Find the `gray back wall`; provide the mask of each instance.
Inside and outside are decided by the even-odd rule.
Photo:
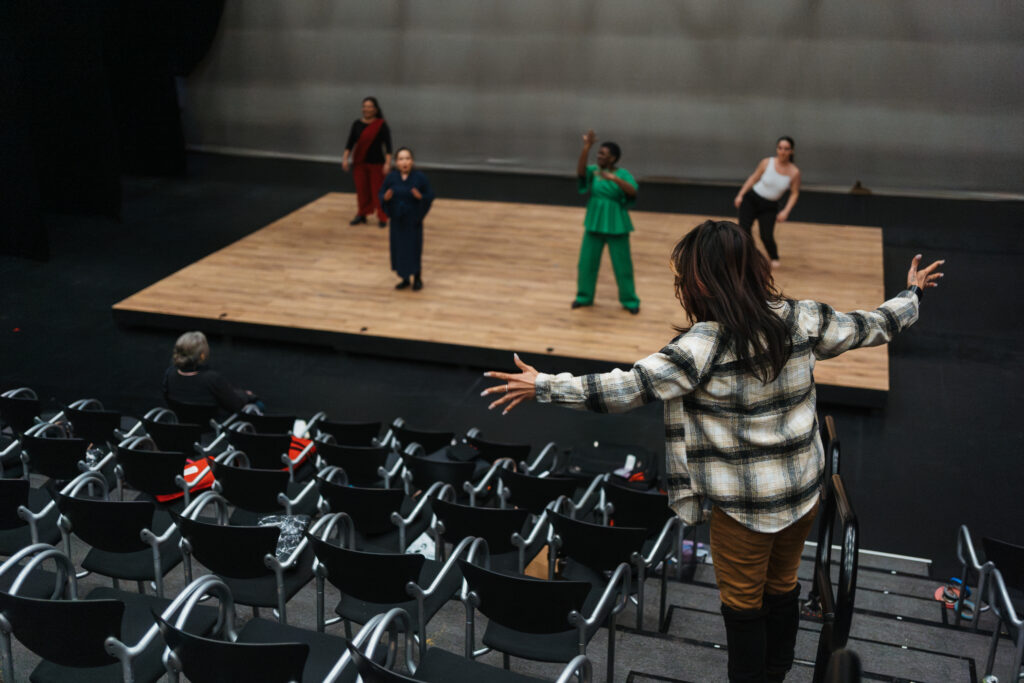
[[[957,0],[788,0],[719,2],[650,0],[228,0],[217,41],[205,63],[187,80],[183,93],[187,140],[196,147],[338,159],[363,95],[377,95],[399,145],[412,146],[423,165],[572,174],[582,131],[589,127],[623,147],[623,165],[639,176],[740,183],[783,133],[794,137],[805,184],[848,188],[857,178],[870,188],[1022,192],[1024,177],[1024,3]]]

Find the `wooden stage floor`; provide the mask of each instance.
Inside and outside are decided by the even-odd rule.
[[[438,199],[426,221],[422,292],[394,290],[397,278],[389,269],[388,232],[371,223],[350,228],[348,221],[355,212],[355,195],[331,193],[115,304],[114,317],[123,324],[163,327],[182,331],[195,326],[210,333],[321,343],[351,350],[462,363],[512,365],[505,352],[515,350],[544,371],[579,368],[582,358],[596,367],[625,366],[657,350],[674,336],[671,325],[686,322],[674,295],[668,256],[677,239],[707,216],[633,211],[632,248],[641,312],[634,317],[620,307],[610,261],[605,253],[594,307],[569,310],[575,291],[576,262],[582,229],[583,208]],[[872,309],[883,300],[882,229],[787,222],[776,229],[783,264],[775,276],[787,296],[823,300],[840,310]],[[858,350],[818,364],[815,375],[824,399],[863,405],[881,405],[890,385],[887,347]]]

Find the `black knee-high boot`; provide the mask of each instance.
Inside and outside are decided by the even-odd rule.
[[[766,613],[766,644],[765,665],[766,681],[770,683],[782,682],[793,664],[795,647],[799,626],[800,611],[799,605],[800,585],[784,594],[765,594],[764,603]]]
[[[730,683],[765,683],[766,624],[766,609],[748,610],[735,610],[723,604],[721,609],[725,622],[727,637],[728,659],[728,675]]]

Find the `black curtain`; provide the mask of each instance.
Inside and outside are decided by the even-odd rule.
[[[119,217],[121,202],[120,173],[167,175],[184,174],[185,156],[175,78],[192,70],[209,48],[223,9],[223,1],[57,0],[7,0],[0,4],[0,185],[4,199],[0,211],[0,252],[44,260],[49,254],[44,218],[47,211]]]

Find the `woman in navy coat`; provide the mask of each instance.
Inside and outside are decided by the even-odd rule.
[[[395,159],[395,170],[391,171],[385,179],[379,194],[381,204],[390,219],[390,244],[391,268],[403,279],[396,285],[396,289],[404,289],[410,286],[417,291],[422,289],[421,260],[423,241],[423,219],[429,210],[435,195],[424,174],[414,169],[414,158],[411,149],[404,147],[397,151]]]

